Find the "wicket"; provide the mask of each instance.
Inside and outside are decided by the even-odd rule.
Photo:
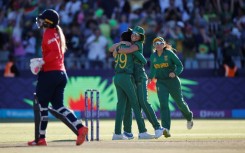
[[[94,117],[96,120],[96,140],[99,141],[99,91],[95,89],[89,89],[85,91],[85,121],[86,126],[88,127],[88,122],[89,116],[90,118],[91,126],[90,128],[91,132],[91,136],[90,141],[94,141]],[[96,106],[95,104],[96,111],[95,116],[93,112],[94,104],[94,91],[96,94]],[[88,102],[88,97],[89,99],[88,95],[90,92],[90,110],[88,108],[89,103]],[[86,140],[89,141],[88,134],[86,137]],[[89,115],[89,110],[90,112],[90,116]]]

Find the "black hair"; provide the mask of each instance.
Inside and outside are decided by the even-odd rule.
[[[131,42],[131,37],[132,31],[128,31],[130,30],[123,32],[121,35],[121,39],[122,41],[126,41]]]

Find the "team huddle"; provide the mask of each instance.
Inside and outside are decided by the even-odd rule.
[[[129,29],[121,34],[121,41],[110,47],[109,51],[112,52],[115,59],[115,75],[114,82],[117,92],[118,101],[117,104],[115,124],[115,128],[112,140],[122,140],[133,139],[134,137],[131,130],[132,122],[132,110],[133,110],[138,127],[139,132],[138,139],[156,139],[164,135],[166,138],[171,136],[170,131],[171,119],[169,105],[169,95],[172,96],[187,122],[187,128],[191,129],[193,125],[193,114],[184,100],[181,89],[181,84],[178,76],[183,70],[183,65],[177,56],[173,51],[174,49],[168,44],[165,41],[162,37],[158,37],[153,40],[153,44],[154,50],[150,58],[151,65],[149,79],[145,71],[144,66],[147,62],[143,55],[143,43],[145,39],[144,30],[141,26],[136,26],[133,30],[129,28]],[[157,93],[160,103],[161,125],[158,121],[155,113],[148,101],[147,92],[147,85],[154,78],[157,80],[156,85]],[[142,110],[143,110],[147,118],[152,125],[155,131],[154,135],[148,134],[142,115]],[[124,131],[122,134],[122,122]]]
[[[150,58],[151,66],[149,79],[143,66],[148,62],[143,55],[143,43],[145,39],[145,32],[142,27],[137,26],[133,29],[129,29],[121,34],[121,41],[111,46],[108,51],[112,52],[115,59],[115,72],[114,83],[116,87],[117,95],[118,99],[116,111],[115,126],[114,133],[111,140],[124,140],[133,139],[132,128],[132,109],[136,120],[139,132],[138,139],[155,139],[163,136],[170,137],[170,127],[171,123],[169,105],[169,95],[172,96],[187,122],[187,128],[191,129],[193,125],[193,115],[188,106],[183,99],[181,88],[181,84],[178,75],[183,71],[183,65],[179,59],[173,51],[174,50],[162,37],[158,37],[153,40],[154,50]],[[31,70],[38,77],[36,89],[34,109],[35,125],[35,140],[28,142],[28,146],[46,146],[46,131],[48,123],[48,112],[50,112],[68,126],[74,133],[77,136],[76,145],[83,144],[88,133],[88,128],[77,118],[73,112],[64,106],[64,92],[68,79],[64,63],[64,54],[66,50],[66,41],[62,30],[59,26],[59,14],[54,10],[48,9],[37,17],[37,26],[43,31],[42,50],[42,58],[38,58],[32,59],[30,64]],[[147,85],[154,77],[157,81],[156,84],[158,97],[160,102],[161,125],[159,122],[153,109],[148,101],[147,92]],[[142,115],[143,110],[147,118],[152,125],[155,131],[154,135],[148,133]],[[48,107],[50,102],[53,107]],[[123,125],[123,134],[122,131],[122,123]]]

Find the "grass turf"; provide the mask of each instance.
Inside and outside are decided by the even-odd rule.
[[[168,138],[160,137],[159,139],[147,140],[137,140],[138,133],[136,121],[133,122],[133,131],[135,139],[131,140],[117,141],[111,141],[114,127],[114,120],[100,120],[100,142],[86,142],[81,146],[75,146],[75,141],[76,137],[63,123],[55,121],[49,122],[47,132],[48,147],[28,147],[25,142],[32,140],[34,136],[34,124],[31,122],[0,122],[0,153],[10,152],[16,152],[20,153],[29,152],[43,152],[47,153],[56,152],[62,153],[73,152],[71,153],[80,152],[104,152],[108,153],[113,152],[131,152],[138,153],[150,152],[154,151],[154,153],[159,152],[183,152],[181,153],[190,152],[200,153],[203,152],[218,152],[227,153],[225,152],[240,153],[245,152],[245,120],[194,120],[194,126],[192,130],[187,130],[185,120],[172,120],[171,131],[170,130],[172,137]],[[154,134],[154,130],[153,129],[147,120],[145,119],[148,132]]]

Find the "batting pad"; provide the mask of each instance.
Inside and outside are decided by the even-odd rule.
[[[40,126],[41,118],[41,114],[40,110],[41,112],[41,107],[38,101],[38,99],[36,93],[32,94],[34,95],[33,107],[34,115],[34,123],[35,131],[34,129],[35,140],[36,144],[38,142],[40,133]]]
[[[76,127],[65,117],[67,116],[65,116],[56,110],[51,107],[48,107],[49,112],[55,117],[60,120],[74,132],[74,134],[78,135],[78,131]]]

